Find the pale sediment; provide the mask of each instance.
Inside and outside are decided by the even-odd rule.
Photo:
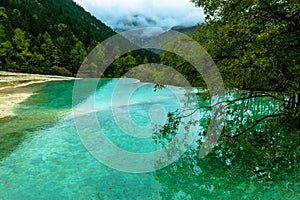
[[[52,81],[56,81],[71,80],[76,78],[47,75],[29,74],[8,72],[0,71],[0,119],[8,116],[13,115],[12,108],[17,104],[25,100],[29,97],[36,91],[42,88],[34,87],[30,88],[24,87],[32,84],[41,83]]]

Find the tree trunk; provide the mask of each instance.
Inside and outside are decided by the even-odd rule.
[[[297,102],[296,105],[297,108],[300,107],[300,93],[298,93],[296,101]]]

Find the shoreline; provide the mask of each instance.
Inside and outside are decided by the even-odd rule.
[[[28,98],[35,92],[43,88],[41,87],[31,88],[25,87],[27,86],[40,83],[44,83],[54,81],[59,81],[74,80],[79,79],[74,77],[67,77],[51,75],[30,74],[24,73],[18,73],[12,72],[0,71],[0,119],[14,115],[13,110],[12,110],[15,105],[20,103]]]

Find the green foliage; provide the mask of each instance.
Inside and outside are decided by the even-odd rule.
[[[199,26],[199,33],[194,36],[205,47],[216,62],[226,81],[227,87],[249,90],[258,90],[284,92],[291,94],[299,93],[300,72],[299,74],[300,52],[298,47],[300,34],[299,25],[299,15],[300,9],[299,2],[295,1],[281,1],[275,2],[271,0],[264,1],[260,0],[253,1],[245,0],[241,1],[237,0],[224,1],[200,0],[193,0],[200,6],[204,7],[207,17],[207,22]]]
[[[159,57],[150,51],[146,50],[141,49],[143,50],[139,50],[131,52],[130,52],[120,57],[115,59],[114,61],[109,67],[107,71],[103,74],[107,77],[122,77],[122,76],[135,78],[141,80],[141,81],[152,82],[155,80],[150,77],[146,77],[151,73],[153,75],[158,71],[154,69],[149,71],[147,67],[140,67],[144,64],[148,64],[150,62],[148,61],[158,62],[159,58],[156,57]],[[115,49],[116,52],[119,49]],[[139,71],[142,70],[144,71]]]
[[[56,74],[62,76],[72,76],[72,73],[67,69],[63,67],[54,66],[51,68],[51,72],[54,74]]]
[[[58,1],[60,0],[51,0],[43,1],[29,0],[25,2],[14,0],[4,0],[0,2],[0,43],[1,47],[0,54],[0,70],[17,71],[32,73],[53,74],[53,73],[74,76],[90,51],[94,49],[97,45],[105,39],[115,34],[115,32],[70,0]],[[103,76],[112,77],[121,77],[133,67],[148,61],[153,61],[155,56],[149,51],[142,50],[125,55],[116,60],[105,72]],[[98,77],[103,75],[98,68],[100,61],[102,66],[109,65],[105,56],[103,47],[99,46],[97,50],[97,57],[95,61],[92,61],[87,69],[91,77]],[[118,51],[117,46],[114,51]],[[52,66],[55,66],[53,71]]]
[[[160,62],[165,65],[170,66],[174,69],[178,71],[181,75],[183,75],[185,79],[187,79],[192,86],[199,87],[206,87],[206,85],[201,75],[197,70],[197,69],[184,59],[177,55],[166,51],[162,53],[160,57]],[[178,85],[180,86],[180,82],[179,85],[178,83],[173,85]]]
[[[44,74],[57,73],[71,76],[75,75],[83,60],[89,51],[93,49],[98,43],[115,34],[115,32],[70,0],[58,1],[60,0],[49,0],[45,1],[29,0],[25,2],[16,0],[4,0],[0,2],[0,70],[18,71],[32,73],[39,73]],[[54,71],[51,67],[56,66]]]
[[[300,112],[300,51],[299,47],[300,23],[300,5],[298,1],[291,0],[285,1],[261,0],[192,0],[197,5],[203,7],[206,15],[206,21],[198,26],[198,31],[192,37],[202,45],[213,58],[222,76],[228,91],[227,102],[228,106],[226,124],[218,143],[210,154],[200,162],[206,163],[206,159],[218,160],[231,170],[235,170],[242,175],[253,179],[281,180],[293,173],[299,178],[300,142],[299,134],[300,126],[299,120]],[[204,86],[194,82],[199,79],[191,67],[184,59],[165,51],[161,56],[162,63],[173,67],[183,73],[194,86]],[[173,134],[173,132],[162,129],[162,135]],[[206,131],[199,133],[199,137],[205,137]],[[169,119],[168,127],[173,124],[174,119]],[[206,96],[206,92],[199,95]],[[186,161],[187,166],[191,161]],[[203,126],[203,120],[199,124]]]
[[[298,47],[300,43],[299,15],[300,11],[300,6],[299,2],[292,0],[287,1],[259,0],[252,1],[248,0],[231,0],[227,1],[217,0],[192,0],[199,6],[203,7],[207,15],[206,22],[202,24],[198,27],[198,32],[193,37],[202,44],[214,59],[223,77],[227,88],[234,88],[251,91],[250,95],[246,94],[247,99],[255,98],[260,93],[255,91],[273,91],[278,93],[272,98],[280,101],[284,109],[279,112],[292,122],[286,124],[294,127],[293,132],[299,132],[299,119],[290,116],[299,116],[300,98],[300,50]],[[281,123],[278,123],[275,129],[280,127]]]
[[[50,74],[55,73],[74,76],[83,62],[88,53],[98,45],[105,39],[116,33],[111,29],[85,11],[71,0],[49,0],[45,1],[29,0],[25,2],[14,0],[3,0],[0,3],[0,41],[1,48],[0,53],[0,70],[18,71],[32,73]],[[145,50],[141,50],[121,57],[116,61],[105,71],[104,76],[111,77],[120,77],[133,67],[148,61],[152,61],[155,56],[149,51]],[[88,74],[92,77],[98,77],[104,74],[100,74],[99,63],[103,66],[107,64],[108,59],[105,56],[104,47],[99,46],[97,50],[98,57],[90,65],[86,70],[91,70]],[[54,71],[51,67],[56,66]],[[114,51],[118,51],[117,46]]]
[[[78,41],[75,45],[71,51],[70,55],[71,57],[71,65],[73,68],[71,69],[73,74],[75,74],[77,71],[78,65],[79,67],[87,55],[87,51],[86,51],[82,42],[80,41]]]

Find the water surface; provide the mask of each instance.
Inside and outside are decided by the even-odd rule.
[[[39,92],[15,108],[18,117],[1,123],[1,130],[7,135],[14,134],[14,138],[6,136],[5,141],[14,140],[19,133],[22,137],[15,145],[11,153],[6,153],[0,163],[0,199],[279,199],[300,199],[300,193],[299,174],[294,173],[281,180],[272,180],[252,178],[241,173],[241,170],[223,164],[214,157],[208,157],[201,160],[197,159],[195,152],[189,151],[176,162],[165,168],[151,173],[133,174],[122,172],[108,167],[97,161],[84,147],[77,132],[73,116],[71,112],[73,83],[71,80],[65,82],[49,83]],[[103,129],[106,135],[117,145],[129,151],[146,152],[159,148],[151,138],[137,140],[125,134],[112,117],[110,97],[118,79],[102,79],[95,91],[89,87],[94,80],[84,80],[87,93],[93,94],[95,92],[95,101],[97,105],[94,111]],[[153,93],[153,84],[141,84],[141,86],[131,97],[129,104],[130,115],[136,124],[145,126],[150,123],[148,111],[151,106],[159,104],[163,106],[166,111],[175,111],[178,107],[176,96],[166,89]],[[126,94],[126,89],[136,83],[129,79],[122,82],[123,90]],[[85,96],[78,100],[76,107],[84,105],[91,97]],[[120,101],[117,111],[121,117],[124,111],[121,107],[129,103]],[[90,130],[88,122],[85,129]]]

